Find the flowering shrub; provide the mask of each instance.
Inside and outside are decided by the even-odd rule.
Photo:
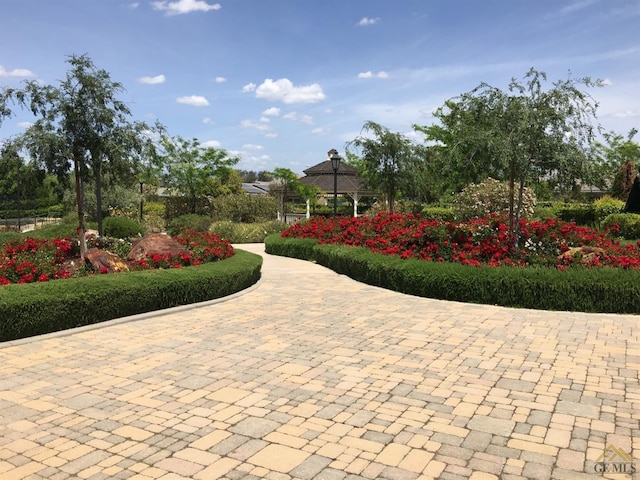
[[[69,238],[48,240],[43,239],[26,238],[22,240],[6,243],[0,249],[0,284],[44,282],[49,280],[69,278],[71,275],[63,264],[68,261],[79,260],[79,254],[73,240]],[[177,268],[211,262],[230,257],[235,253],[228,241],[222,239],[216,234],[184,230],[174,238],[188,250],[176,255],[153,255],[137,262],[130,262],[133,270],[164,268]],[[89,239],[89,246],[105,247],[104,241]],[[81,267],[75,275],[81,276],[93,273]],[[107,273],[106,268],[98,273]],[[125,252],[119,251],[120,256]]]
[[[312,238],[320,242],[365,247],[376,253],[441,262],[455,262],[467,265],[551,266],[563,269],[570,265],[607,266],[640,269],[640,243],[622,246],[618,240],[603,232],[550,218],[543,221],[520,220],[521,235],[518,249],[516,249],[507,225],[497,215],[461,222],[446,222],[436,219],[426,219],[418,215],[381,213],[373,217],[335,218],[314,217],[309,221],[295,224],[282,233],[282,237]],[[571,247],[588,246],[604,249],[604,254],[587,259],[569,256],[559,257]]]
[[[464,188],[454,201],[454,205],[458,219],[467,220],[473,218],[481,218],[489,214],[509,214],[509,182],[501,182],[492,178],[488,178],[479,184],[471,184]],[[526,187],[523,190],[521,217],[529,217],[533,215],[536,202],[535,193],[530,189]],[[515,185],[515,192],[514,209],[517,205],[518,197],[518,185]]]
[[[182,229],[179,234],[173,237],[188,250],[177,254],[154,254],[142,260],[130,263],[134,269],[182,268],[184,266],[194,266],[219,260],[233,256],[234,252],[233,248],[230,243],[214,233],[203,232],[199,232],[192,230]]]

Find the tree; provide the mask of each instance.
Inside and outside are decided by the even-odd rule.
[[[347,150],[351,147],[360,151],[360,166],[362,175],[366,178],[371,187],[379,190],[385,194],[388,202],[389,209],[393,214],[395,199],[401,182],[400,178],[404,170],[404,166],[413,157],[414,151],[410,141],[399,133],[390,132],[387,128],[369,120],[364,124],[360,136],[347,144]],[[354,152],[347,152],[348,155]]]
[[[26,83],[24,90],[4,90],[3,95],[5,107],[10,99],[24,107],[28,106],[34,114],[40,117],[20,138],[21,143],[31,154],[34,160],[45,165],[50,172],[54,172],[61,178],[67,177],[72,167],[75,185],[81,252],[82,259],[86,249],[85,237],[85,217],[83,207],[84,182],[93,177],[98,205],[97,211],[98,229],[102,233],[101,189],[104,170],[112,172],[114,177],[131,178],[135,168],[132,162],[131,151],[140,148],[142,125],[128,123],[130,112],[127,106],[116,97],[124,90],[120,83],[112,81],[107,71],[96,68],[88,55],[72,55],[67,62],[72,66],[58,87],[43,85],[33,81]]]
[[[594,142],[592,149],[594,159],[594,163],[592,167],[590,183],[604,189],[611,189],[611,195],[625,201],[637,173],[636,164],[640,164],[640,144],[632,140],[639,131],[633,129],[625,136],[611,132],[602,134],[606,143]]]
[[[219,196],[224,194],[237,193],[241,192],[241,176],[232,168],[240,160],[236,157],[230,157],[226,150],[209,147],[202,147],[197,139],[186,140],[179,136],[171,138],[166,136],[162,136],[159,147],[160,149],[159,158],[164,167],[163,181],[171,194],[185,196],[188,201],[190,213],[196,213],[197,201],[202,198]]]
[[[594,82],[587,78],[556,81],[548,91],[542,87],[547,75],[532,68],[525,75],[522,82],[512,78],[507,92],[483,83],[471,91],[449,101],[434,114],[442,123],[434,127],[413,127],[426,134],[427,140],[438,141],[440,153],[445,153],[461,171],[477,172],[500,179],[508,178],[510,187],[509,224],[517,247],[519,232],[519,220],[525,183],[544,174],[556,178],[564,185],[574,183],[584,174],[594,128],[592,124],[597,107],[589,95],[579,89],[580,84],[586,87],[600,86],[602,82]]]

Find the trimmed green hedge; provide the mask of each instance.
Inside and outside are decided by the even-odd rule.
[[[314,240],[283,238],[276,235],[266,238],[265,247],[267,253],[313,260],[322,265],[361,282],[417,296],[455,301],[544,310],[620,313],[640,314],[640,272],[607,268],[575,268],[563,271],[548,268],[474,267],[451,263],[428,262],[415,259],[404,260],[397,257],[375,254],[364,248],[333,245],[318,245]]]
[[[630,213],[614,213],[605,217],[602,223],[603,228],[609,228],[617,224],[619,228],[618,236],[628,240],[636,240],[640,238],[640,214]]]
[[[256,283],[261,275],[262,256],[237,249],[235,255],[227,259],[194,267],[102,275],[32,284],[0,286],[0,342],[53,332],[127,316],[220,298],[240,291]]]

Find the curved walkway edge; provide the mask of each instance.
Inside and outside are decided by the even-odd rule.
[[[0,345],[0,479],[94,480],[257,479],[506,479],[594,480],[594,475],[616,478],[640,478],[640,316],[536,311],[449,302],[414,297],[362,284],[313,263],[265,254],[262,243],[236,246],[264,256],[261,279],[256,285],[231,297]],[[614,468],[626,475],[610,475]]]

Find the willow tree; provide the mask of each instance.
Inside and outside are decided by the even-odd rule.
[[[392,132],[385,127],[369,120],[364,125],[359,136],[347,144],[347,150],[352,147],[358,151],[359,162],[360,172],[367,181],[370,187],[384,193],[388,201],[389,211],[393,214],[395,207],[395,199],[400,187],[404,169],[408,162],[414,155],[414,149],[410,141],[400,133]],[[348,151],[347,155],[353,152]]]
[[[64,177],[73,169],[75,184],[81,257],[86,251],[83,199],[84,182],[89,178],[94,178],[98,205],[97,214],[99,233],[102,232],[101,188],[104,168],[110,169],[124,178],[132,178],[133,170],[131,151],[138,148],[136,138],[142,141],[138,134],[143,130],[139,124],[132,124],[127,120],[131,113],[126,104],[117,98],[124,90],[122,84],[112,81],[108,72],[96,68],[91,59],[86,55],[72,55],[68,60],[70,67],[65,78],[57,86],[43,85],[35,81],[26,82],[25,88],[18,90],[4,90],[0,104],[0,113],[6,116],[10,112],[8,108],[9,100],[28,108],[38,117],[32,126],[21,136],[20,141],[36,161],[45,165],[49,171]]]
[[[512,79],[506,92],[484,83],[470,91],[448,101],[433,115],[440,120],[440,125],[414,128],[426,134],[427,140],[438,141],[438,148],[460,168],[484,173],[491,172],[495,178],[508,178],[510,189],[509,216],[510,230],[518,246],[519,222],[525,183],[544,174],[567,182],[579,180],[585,171],[585,165],[589,158],[589,148],[594,136],[597,103],[581,87],[601,86],[601,82],[586,78],[556,81],[546,90],[543,85],[547,80],[547,75],[532,68],[524,76],[522,80]]]

